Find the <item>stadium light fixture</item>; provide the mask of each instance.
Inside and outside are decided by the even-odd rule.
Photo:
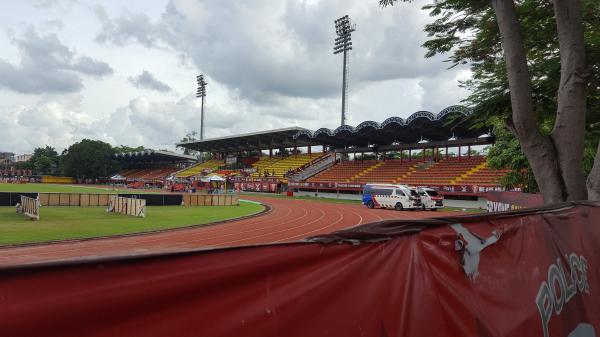
[[[206,96],[206,85],[209,83],[205,81],[204,76],[205,75],[198,75],[197,78],[197,82],[198,86],[197,90],[196,95],[197,98],[201,98],[201,118],[200,135],[200,139],[203,140],[204,136],[204,99]]]
[[[349,63],[348,52],[352,50],[351,33],[356,30],[356,25],[352,23],[348,15],[346,15],[334,21],[337,36],[334,41],[333,53],[338,54],[343,53],[343,71],[342,96],[341,125],[345,125],[347,108],[346,109],[347,91],[348,63]]]

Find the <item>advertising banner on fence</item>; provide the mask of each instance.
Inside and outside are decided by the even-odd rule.
[[[580,203],[553,208],[526,210],[517,213],[481,215],[413,221],[390,221],[365,225],[299,243],[244,247],[144,257],[128,257],[107,261],[86,261],[0,270],[0,333],[4,336],[280,336],[316,337],[379,336],[494,337],[600,337],[600,204]]]
[[[233,184],[234,188],[237,192],[244,191],[267,192],[277,192],[277,183],[274,179],[256,180],[249,180],[247,182],[246,180],[236,181],[235,179]]]
[[[487,212],[494,212],[514,210],[524,208],[529,208],[542,206],[544,203],[543,198],[541,194],[536,194],[517,192],[507,192],[491,191],[486,193],[487,205]]]

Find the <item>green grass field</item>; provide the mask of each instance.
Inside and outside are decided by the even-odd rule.
[[[42,207],[40,211],[40,221],[32,221],[21,214],[17,214],[14,207],[0,207],[0,246],[13,244],[84,238],[141,232],[182,227],[192,225],[205,224],[217,221],[235,218],[260,212],[264,207],[258,204],[247,202],[240,202],[240,206],[215,206],[193,207],[169,206],[148,206],[146,212],[146,218],[139,218],[111,213],[107,213],[104,207]]]
[[[38,184],[34,183],[20,184],[16,184],[0,183],[0,192],[52,192],[75,193],[110,193],[131,192],[132,190],[123,189],[123,188],[114,190],[109,186],[98,185],[97,187],[89,186],[66,185],[58,184]],[[135,190],[136,193],[152,193],[144,190]]]

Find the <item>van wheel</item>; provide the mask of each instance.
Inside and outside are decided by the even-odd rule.
[[[367,204],[367,206],[369,209],[373,209],[374,207],[374,205],[373,201],[369,201]]]
[[[426,211],[426,208],[424,204],[422,206],[422,211]]]
[[[399,211],[403,211],[403,209],[404,209],[402,204],[399,201],[395,206],[395,210]]]
[[[431,211],[437,211],[437,208],[432,208]]]

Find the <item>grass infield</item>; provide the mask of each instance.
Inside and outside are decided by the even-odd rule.
[[[239,206],[214,206],[192,207],[170,206],[147,206],[145,218],[139,218],[106,212],[105,207],[42,207],[40,211],[40,221],[32,221],[20,214],[15,213],[15,207],[0,207],[0,246],[7,245],[71,239],[76,239],[142,232],[183,227],[191,225],[205,224],[255,214],[263,210],[264,206],[259,204],[241,201]]]

